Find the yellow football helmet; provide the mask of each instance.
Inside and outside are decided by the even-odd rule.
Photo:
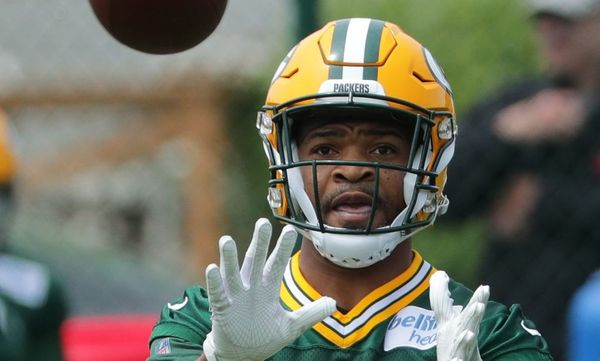
[[[6,184],[11,182],[14,174],[15,168],[15,162],[13,154],[9,143],[8,132],[8,126],[6,116],[0,108],[0,184]]]
[[[15,168],[15,163],[13,154],[9,143],[8,132],[8,124],[4,113],[0,110],[0,246],[1,248],[8,238],[8,231],[10,224],[10,218],[13,208],[13,179]]]
[[[453,154],[456,132],[455,114],[451,88],[442,70],[428,50],[394,24],[375,19],[353,18],[330,22],[295,46],[280,64],[272,80],[265,104],[258,113],[257,124],[269,162],[270,177],[268,193],[268,201],[277,219],[295,226],[305,237],[310,238],[320,254],[341,266],[352,268],[366,267],[388,256],[401,241],[433,223],[437,215],[445,211],[449,201],[442,193],[446,178],[446,169]],[[414,130],[409,160],[406,165],[343,161],[299,161],[293,131],[293,124],[311,121],[319,111],[336,112],[379,112],[395,118],[409,119]],[[390,225],[378,228],[372,227],[371,222],[376,209],[372,209],[369,223],[364,229],[352,229],[333,227],[323,223],[319,206],[311,203],[305,190],[306,185],[300,174],[300,168],[337,164],[373,167],[378,174],[381,169],[400,169],[405,172],[403,189],[398,190],[407,206]],[[380,185],[375,184],[375,199]],[[306,117],[307,111],[313,112],[313,117]],[[319,188],[314,179],[312,187]]]

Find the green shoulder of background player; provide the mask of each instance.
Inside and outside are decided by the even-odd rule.
[[[67,306],[62,287],[46,266],[29,258],[9,245],[12,216],[15,205],[14,182],[16,170],[16,161],[10,145],[8,123],[4,112],[0,108],[0,359],[24,361],[36,360],[53,361],[62,360],[60,336],[60,327],[67,315]]]
[[[362,307],[346,314],[337,311],[305,333],[292,344],[285,347],[270,359],[279,360],[435,360],[436,332],[437,324],[429,302],[428,281],[435,269],[415,252],[412,264],[406,272],[375,290],[360,302]],[[210,314],[206,291],[200,287],[192,287],[186,290],[183,297],[164,307],[160,319],[151,336],[151,360],[197,360],[202,350],[201,345],[211,328]],[[519,306],[513,305],[510,309],[496,302],[489,302],[480,327],[478,342],[483,360],[551,360],[546,343],[531,321],[524,317]],[[298,270],[298,253],[291,259],[285,274],[280,297],[281,302],[287,309],[296,309],[307,300],[313,300],[320,297]],[[452,280],[449,287],[456,305],[465,305],[474,292]]]
[[[5,253],[0,255],[0,358],[8,360],[40,360],[57,361],[62,359],[59,330],[67,312],[62,290],[45,267],[39,263],[14,255]]]

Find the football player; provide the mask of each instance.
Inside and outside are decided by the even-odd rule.
[[[11,214],[14,206],[13,181],[16,165],[9,141],[6,117],[0,108],[0,359],[26,361],[41,360],[56,361],[63,360],[60,332],[61,323],[67,318],[67,305],[61,284],[45,265],[23,256],[21,252],[14,250],[8,243]]]
[[[259,220],[240,269],[235,241],[226,235],[220,239],[220,265],[209,265],[206,271],[207,288],[190,287],[181,298],[165,307],[151,337],[151,360],[439,360],[551,360],[546,343],[531,321],[524,317],[519,306],[508,307],[488,300],[489,288],[481,285],[474,293],[436,269],[411,248],[411,235],[430,226],[449,205],[443,192],[447,167],[453,154],[457,131],[451,86],[429,51],[394,24],[374,19],[354,18],[330,22],[294,47],[279,66],[273,78],[264,107],[258,112],[257,125],[269,163],[268,201],[276,218],[286,224],[271,255],[267,254],[272,225],[265,219]],[[298,234],[302,237],[301,249],[290,258]]]

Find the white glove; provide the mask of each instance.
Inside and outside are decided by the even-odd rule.
[[[430,278],[430,302],[437,321],[437,361],[482,361],[477,344],[477,338],[479,331],[479,326],[482,319],[489,296],[489,286],[479,286],[465,308],[461,312],[459,307],[454,306],[448,288],[449,276],[443,271],[438,271]]]
[[[219,242],[221,268],[213,264],[209,265],[206,270],[207,288],[212,315],[212,329],[203,344],[204,354],[209,361],[253,360],[264,360],[292,342],[308,329],[331,314],[335,309],[336,302],[328,297],[324,297],[291,313],[282,307],[279,300],[281,284],[284,272],[294,246],[297,234],[292,226],[284,227],[276,246],[269,258],[266,261],[272,229],[271,225],[267,219],[259,219],[256,223],[252,240],[245,257],[241,271],[238,264],[236,244],[230,236],[223,236]]]

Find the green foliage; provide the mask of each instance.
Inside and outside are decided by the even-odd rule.
[[[438,224],[416,235],[413,240],[413,247],[426,259],[439,269],[445,270],[455,279],[470,287],[476,287],[479,282],[478,275],[482,260],[481,255],[486,246],[484,234],[484,230],[481,223],[476,221],[470,221],[463,224]]]

